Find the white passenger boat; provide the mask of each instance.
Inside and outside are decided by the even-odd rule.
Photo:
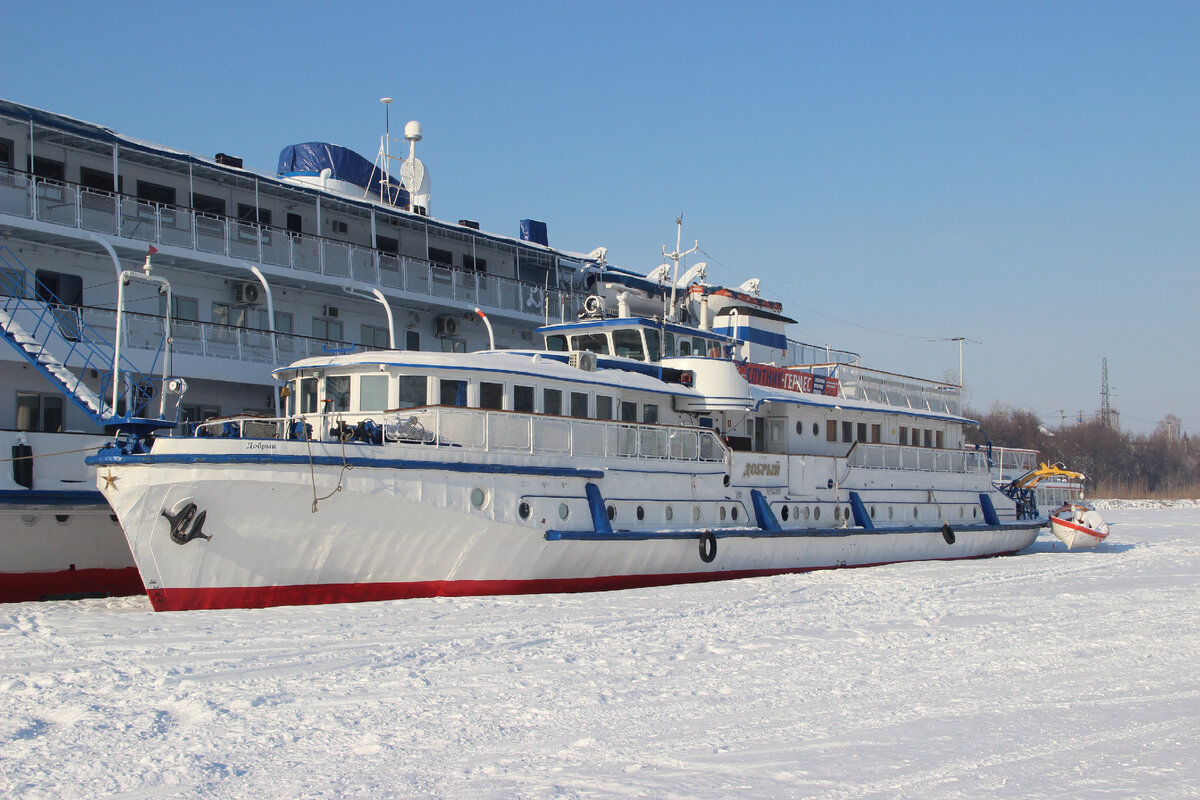
[[[1107,523],[1097,511],[1087,506],[1074,503],[1066,503],[1053,511],[1049,520],[1052,533],[1070,549],[1094,548],[1107,539],[1110,531]]]
[[[574,316],[585,296],[580,282],[597,259],[550,247],[542,224],[513,220],[513,236],[490,233],[469,219],[444,221],[431,216],[427,171],[413,153],[422,131],[410,122],[402,140],[384,134],[376,162],[328,142],[284,146],[276,168],[258,172],[231,155],[200,156],[122,134],[103,126],[0,99],[0,340],[0,480],[0,602],[83,595],[126,594],[144,591],[129,548],[83,457],[106,440],[126,410],[91,403],[90,396],[106,397],[112,382],[112,360],[83,354],[77,333],[114,348],[119,274],[139,267],[153,247],[153,270],[175,288],[170,306],[154,290],[128,297],[120,354],[144,375],[158,371],[166,312],[173,318],[173,374],[189,384],[175,433],[184,435],[205,419],[248,413],[279,415],[279,387],[268,373],[299,358],[355,349],[468,352],[486,346],[488,335],[474,308],[486,311],[499,347],[528,347],[548,308]]]
[[[1015,503],[993,487],[985,456],[965,449],[958,387],[875,371],[848,362],[783,365],[785,318],[756,304],[708,307],[717,291],[683,292],[656,317],[632,314],[616,286],[616,296],[597,296],[581,319],[542,327],[545,349],[441,353],[382,351],[305,358],[274,373],[288,388],[287,412],[281,419],[246,418],[201,426],[197,438],[157,438],[145,453],[127,442],[91,457],[100,488],[120,519],[154,608],[161,610],[262,606],[453,595],[601,590],[929,559],[966,559],[1016,553],[1031,544],[1044,520],[1017,519]]]

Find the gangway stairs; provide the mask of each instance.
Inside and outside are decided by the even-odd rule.
[[[0,246],[0,328],[4,339],[96,424],[136,433],[176,426],[184,382],[164,375],[159,379],[137,368],[125,356],[117,356],[117,346],[84,322],[80,314],[41,284],[8,246]],[[89,386],[81,377],[94,370],[99,379],[97,387]],[[35,299],[24,298],[26,287],[33,287]],[[157,414],[151,403],[160,394]],[[118,382],[117,391],[113,391],[114,374]]]

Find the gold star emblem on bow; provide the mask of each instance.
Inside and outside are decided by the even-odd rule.
[[[104,490],[110,489],[118,490],[116,484],[119,479],[119,477],[112,474],[110,469],[110,471],[107,475],[101,476],[105,482]]]

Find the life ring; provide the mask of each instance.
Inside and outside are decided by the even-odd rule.
[[[943,523],[941,530],[943,538],[947,544],[952,545],[956,543],[956,537],[954,532],[948,521]]]
[[[706,531],[699,537],[699,556],[704,563],[710,563],[715,560],[717,552],[717,543],[714,535],[710,532]]]

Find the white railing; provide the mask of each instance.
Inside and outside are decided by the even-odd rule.
[[[852,467],[907,470],[930,472],[988,474],[989,470],[985,453],[974,451],[927,448],[893,445],[857,443],[847,457]]]
[[[278,438],[281,434],[290,438],[310,437],[314,441],[375,441],[381,444],[418,444],[431,447],[552,456],[645,459],[678,462],[723,462],[727,456],[723,445],[712,430],[579,419],[477,409],[436,407],[384,413],[336,413],[304,415],[287,420],[239,417],[208,421],[197,426],[197,436],[222,436],[231,434],[230,423],[234,423],[238,434],[251,438]],[[364,422],[376,423],[374,436]]]
[[[584,295],[564,290],[542,286],[510,278],[465,270],[345,242],[242,221],[51,180],[33,178],[25,173],[0,168],[0,213],[96,232],[338,278],[349,278],[387,290],[454,301],[466,307],[476,306],[540,318],[546,307],[573,318],[580,309]]]
[[[816,374],[831,375],[839,381],[839,396],[901,408],[937,413],[961,415],[961,387],[954,385],[912,377],[883,372],[845,363],[812,365],[808,368]]]

